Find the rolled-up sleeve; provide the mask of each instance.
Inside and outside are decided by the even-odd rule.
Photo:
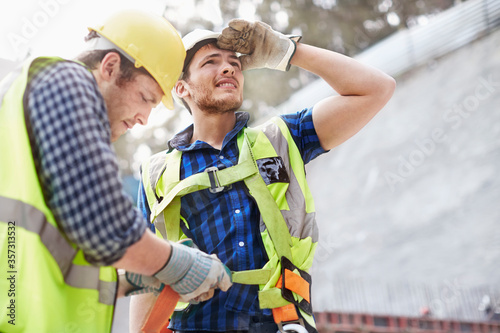
[[[312,115],[313,108],[311,107],[295,113],[281,115],[281,118],[284,120],[288,127],[297,147],[298,147],[305,165],[306,164],[323,153],[327,152],[322,148],[314,126]]]
[[[109,265],[122,257],[128,247],[140,239],[146,229],[147,225],[140,211],[134,207],[132,200],[124,190],[119,175],[119,167],[110,140],[110,129],[105,104],[92,74],[79,64],[68,62],[61,62],[40,71],[31,81],[25,102],[28,112],[28,126],[36,165],[46,202],[53,214],[59,226],[70,240],[83,251],[87,260],[95,265]]]

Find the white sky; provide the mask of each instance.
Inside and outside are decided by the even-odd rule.
[[[210,20],[218,30],[223,28],[223,22],[220,7],[219,0],[202,0],[195,4],[194,0],[73,0],[0,0],[0,58],[18,61],[23,59],[29,49],[32,56],[51,55],[72,58],[84,49],[83,37],[88,33],[87,27],[101,23],[111,14],[122,9],[138,9],[156,14],[161,16],[167,1],[170,9],[166,16],[178,29],[195,16]],[[250,20],[255,20],[255,5],[263,0],[240,0],[238,11],[238,17]],[[278,23],[286,27],[288,23],[288,17],[276,17]],[[283,16],[285,12],[278,11]],[[274,3],[279,6],[278,2]]]
[[[0,7],[0,57],[12,60],[21,60],[25,55],[28,48],[32,50],[32,55],[55,55],[70,58],[78,54],[84,48],[83,38],[88,32],[87,27],[101,22],[112,13],[118,10],[133,8],[161,15],[166,1],[162,0],[73,0],[2,0]]]

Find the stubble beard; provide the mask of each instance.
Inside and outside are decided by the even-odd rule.
[[[235,112],[239,110],[242,104],[242,98],[237,99],[233,98],[229,99],[217,99],[213,98],[212,92],[207,89],[197,85],[195,85],[194,88],[198,93],[192,97],[194,102],[200,110],[206,113],[211,114],[223,114],[228,113]]]

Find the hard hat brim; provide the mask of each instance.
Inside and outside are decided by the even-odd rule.
[[[165,107],[170,110],[173,110],[174,108],[174,104],[172,96],[169,92],[162,97],[162,102]]]
[[[186,51],[186,56],[183,67],[183,72],[185,72],[196,52],[202,47],[207,44],[211,43],[216,42],[221,33],[212,31],[199,29],[195,29],[194,31],[186,35],[182,40],[184,44]]]

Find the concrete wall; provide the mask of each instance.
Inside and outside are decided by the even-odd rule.
[[[382,288],[400,283],[438,287],[436,294],[422,298],[423,302],[458,306],[459,299],[449,297],[450,293],[459,294],[473,288],[484,287],[497,294],[495,301],[500,305],[500,180],[498,174],[500,167],[500,30],[456,51],[397,77],[398,85],[394,96],[387,106],[359,133],[347,142],[327,154],[316,159],[307,168],[311,189],[316,200],[317,217],[320,228],[320,243],[313,271],[314,282],[313,291],[315,310],[340,310],[348,305],[336,297],[341,291],[335,287],[355,280],[366,286],[378,281]],[[379,303],[360,300],[358,304],[349,307],[375,312],[384,310],[383,301],[388,302],[387,295],[370,295],[375,288],[367,288],[365,297],[379,299]],[[444,310],[440,311],[435,304],[435,310],[442,316],[450,315]],[[416,306],[407,311],[418,313]],[[399,302],[396,292],[392,301]]]

